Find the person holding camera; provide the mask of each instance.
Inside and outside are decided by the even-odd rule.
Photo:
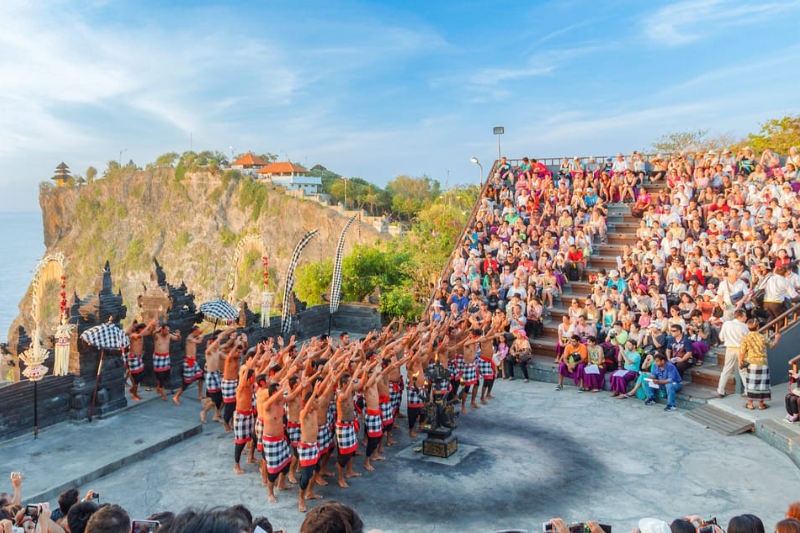
[[[587,365],[588,357],[587,349],[586,345],[582,344],[578,335],[572,335],[560,359],[558,383],[555,391],[561,391],[563,387],[563,383],[565,376],[573,379],[580,392],[583,392],[582,383],[582,370]]]

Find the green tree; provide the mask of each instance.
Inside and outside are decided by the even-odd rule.
[[[173,166],[176,159],[180,156],[175,152],[168,152],[157,157],[155,163],[156,167],[164,168]]]
[[[96,177],[98,172],[96,168],[92,166],[89,166],[86,171],[86,179],[87,183],[91,184],[94,180]]]
[[[676,132],[661,136],[659,139],[652,143],[652,148],[658,152],[675,153],[683,151],[695,151],[700,150],[709,130],[690,130],[688,131]]]
[[[792,116],[788,115],[783,117],[769,120],[761,124],[760,131],[756,134],[749,134],[746,141],[748,145],[757,152],[761,152],[766,148],[770,148],[781,154],[786,154],[791,146],[800,147],[800,115]]]
[[[329,289],[332,278],[333,268],[333,260],[329,258],[321,262],[312,262],[304,264],[298,267],[296,271],[296,276],[295,291],[299,299],[305,302],[309,305],[319,305],[324,303],[322,297]]]
[[[440,185],[437,181],[425,176],[419,178],[402,175],[389,182],[387,189],[392,195],[392,200],[391,207],[393,212],[399,216],[408,220],[413,219],[421,209],[431,204],[440,195]]]

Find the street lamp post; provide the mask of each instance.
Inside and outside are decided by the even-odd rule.
[[[119,167],[122,168],[121,160],[122,158],[122,154],[125,152],[127,152],[127,149],[121,149],[119,155]]]
[[[343,176],[344,184],[344,210],[346,213],[347,209],[347,188],[348,178],[344,177]]]
[[[483,179],[483,169],[481,164],[478,159],[479,158],[473,157],[472,157],[470,161],[475,164],[479,166],[480,170],[480,188],[482,191],[483,185],[482,183]]]
[[[498,141],[498,161],[499,161],[501,157],[500,136],[505,133],[504,132],[504,127],[500,126],[502,127],[494,127],[493,130],[493,134],[497,135]]]

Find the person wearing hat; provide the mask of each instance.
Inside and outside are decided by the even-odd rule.
[[[618,270],[614,269],[609,273],[610,278],[606,284],[606,294],[613,287],[617,289],[620,294],[627,288],[626,282],[620,276]]]

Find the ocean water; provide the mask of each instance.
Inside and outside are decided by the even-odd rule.
[[[37,262],[43,257],[45,251],[41,213],[37,212],[9,213],[0,211],[0,272],[0,342],[6,342],[9,328],[13,320],[19,313],[18,304],[30,285]]]

